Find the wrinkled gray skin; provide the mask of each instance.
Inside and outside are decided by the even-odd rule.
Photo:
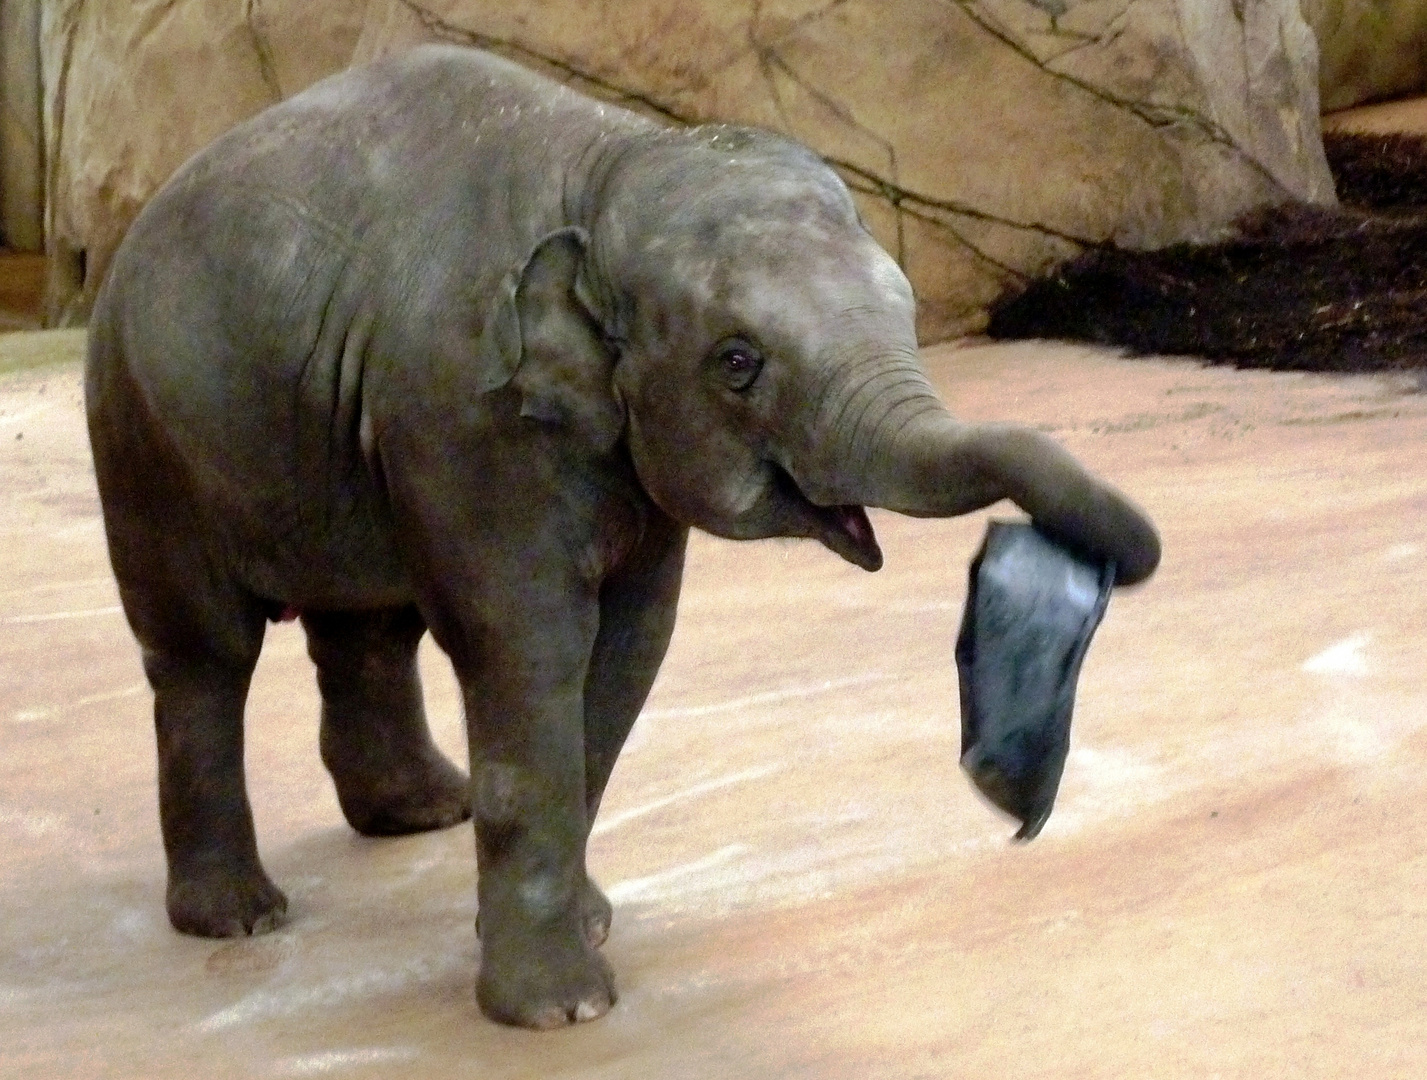
[[[951,517],[1010,497],[1050,531],[1117,566],[1120,584],[1146,578],[1159,561],[1158,537],[1143,513],[1036,431],[954,421],[918,369],[909,284],[860,224],[844,184],[806,149],[767,133],[721,126],[668,131],[474,50],[430,47],[325,81],[230,132],[187,164],[139,217],[117,255],[92,317],[87,382],[88,417],[114,572],[155,695],[161,819],[169,867],[167,907],[175,928],[204,936],[255,934],[281,922],[287,901],[260,866],[242,767],[242,708],[267,621],[289,608],[301,611],[323,698],[320,747],[350,824],[366,834],[405,833],[476,818],[482,956],[477,998],[490,1018],[545,1028],[602,1015],[616,997],[602,954],[611,907],[585,874],[585,842],[617,754],[646,697],[671,635],[689,526],[729,538],[810,537],[869,571],[882,559],[863,507]],[[473,782],[437,752],[427,730],[413,655],[427,628],[451,658],[465,698]]]

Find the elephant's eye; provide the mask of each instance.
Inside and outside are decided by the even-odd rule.
[[[718,349],[717,354],[725,382],[734,391],[744,391],[751,387],[761,371],[763,360],[757,349],[745,342],[738,341],[724,344]]]

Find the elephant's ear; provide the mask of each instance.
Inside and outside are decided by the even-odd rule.
[[[526,261],[508,272],[487,314],[480,341],[481,389],[489,391],[508,384],[522,394],[520,416],[567,428],[595,451],[606,452],[616,443],[624,427],[624,410],[613,389],[613,356],[605,343],[599,324],[578,294],[577,281],[589,240],[583,229],[570,227],[552,232],[540,241]]]

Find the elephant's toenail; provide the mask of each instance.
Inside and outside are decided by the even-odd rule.
[[[576,1007],[574,1014],[574,1019],[578,1022],[586,1022],[595,1019],[601,1015],[599,1008],[589,1001],[581,1001]]]

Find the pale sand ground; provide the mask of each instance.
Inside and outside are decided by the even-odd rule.
[[[1326,131],[1427,134],[1427,97],[1413,97],[1350,108],[1327,114],[1323,117],[1323,126]]]
[[[148,696],[107,569],[73,361],[0,377],[0,1075],[34,1077],[414,1076],[647,1078],[1420,1077],[1427,1074],[1427,399],[1410,380],[1230,372],[1183,361],[1125,361],[1087,348],[1025,344],[929,349],[925,361],[956,412],[1039,424],[1138,497],[1163,526],[1166,562],[1147,587],[1115,595],[1082,675],[1072,753],[1057,810],[1041,839],[1023,848],[960,776],[953,637],[983,518],[928,523],[875,514],[888,565],[869,576],[811,544],[694,542],[679,628],[663,673],[617,772],[592,847],[592,868],[617,902],[610,956],[624,996],[607,1019],[544,1036],[495,1028],[475,1010],[474,863],[469,827],[403,840],[363,841],[345,828],[315,752],[317,698],[297,627],[273,628],[250,704],[249,779],[267,866],[292,899],[292,923],[271,937],[224,943],[180,937],[165,924]],[[430,713],[442,744],[464,753],[456,695],[440,654],[425,653]],[[40,353],[75,354],[73,335],[41,339]],[[0,358],[38,340],[0,338]]]

